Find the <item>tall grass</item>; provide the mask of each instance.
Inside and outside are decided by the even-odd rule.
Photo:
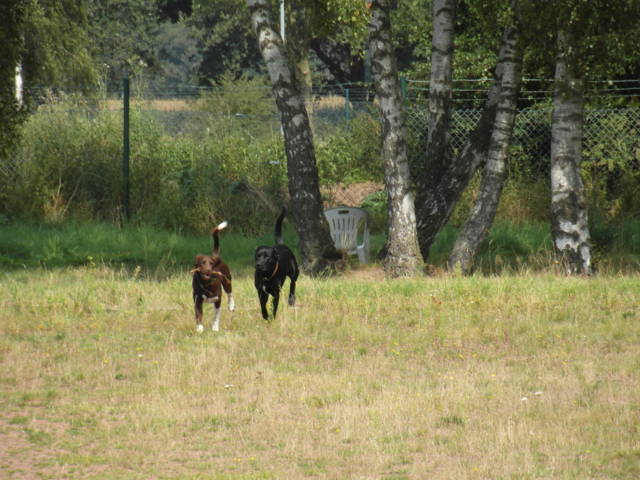
[[[190,233],[203,233],[223,217],[233,222],[246,235],[256,235],[270,224],[273,213],[287,198],[286,158],[280,129],[269,92],[254,81],[228,79],[223,88],[175,105],[173,110],[145,101],[134,101],[131,111],[130,208],[135,222]],[[61,223],[67,221],[106,221],[118,224],[122,222],[122,112],[113,110],[113,104],[73,97],[51,98],[30,115],[22,127],[20,143],[8,161],[10,175],[2,176],[0,219]],[[638,179],[633,152],[637,140],[628,111],[591,119],[593,131],[585,147],[583,174],[590,213],[603,224],[636,217],[640,207],[636,195]],[[329,191],[331,186],[371,182],[382,184],[383,174],[378,152],[380,128],[376,113],[363,111],[351,117],[347,125],[342,119],[341,109],[317,109],[313,120],[316,157],[322,191]],[[546,128],[520,139],[528,145],[514,145],[510,153],[510,177],[502,196],[498,219],[519,223],[547,221],[549,207],[548,162],[541,148],[548,141]],[[415,177],[422,175],[424,129],[416,123],[409,143]],[[384,230],[387,209],[384,193],[361,204],[373,215],[374,227]],[[465,193],[452,220],[456,226],[466,218],[480,178],[475,179]],[[613,130],[618,136],[613,144],[602,135]],[[414,121],[423,122],[423,110],[418,110]]]
[[[239,183],[248,183],[264,192],[277,204],[281,202],[285,176],[283,147],[277,131],[254,138],[249,130],[238,124],[223,136],[218,134],[222,123],[229,123],[229,119],[212,116],[198,117],[199,127],[188,133],[173,130],[176,115],[165,120],[138,105],[131,111],[130,203],[132,215],[137,222],[171,229],[203,233],[223,216],[246,229],[245,233],[255,234],[254,225],[263,226],[268,215],[274,213],[260,199],[237,188]],[[88,109],[86,105],[53,102],[42,106],[24,124],[21,143],[12,161],[16,170],[14,179],[7,183],[0,214],[11,219],[43,221],[60,224],[65,221],[99,221],[120,222],[123,190],[122,167],[122,114],[105,108]],[[199,112],[189,112],[196,117]]]

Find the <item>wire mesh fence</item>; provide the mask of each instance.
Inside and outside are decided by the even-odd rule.
[[[174,170],[162,173],[167,179],[186,185],[197,167],[178,157],[198,154],[215,159],[224,167],[215,171],[219,175],[228,175],[231,182],[253,183],[260,188],[271,189],[277,183],[281,190],[286,190],[286,166],[279,117],[268,88],[260,88],[249,91],[223,92],[212,89],[184,90],[178,93],[133,95],[130,111],[132,162],[155,161],[154,156],[164,155],[163,150],[171,150],[168,160],[149,171],[155,174],[157,169],[167,165]],[[366,85],[332,86],[316,91],[307,105],[316,145],[322,192],[326,206],[346,205],[359,206],[368,201],[382,202],[383,176],[380,158],[380,121],[372,89]],[[102,155],[99,148],[109,149],[99,168],[105,168],[105,162],[119,163],[117,135],[122,135],[122,103],[120,99],[95,101],[73,98],[60,99],[51,97],[44,98],[33,116],[41,116],[40,125],[75,128],[75,135],[102,138],[79,153],[84,171],[92,169],[92,158]],[[587,108],[585,114],[583,149],[584,163],[611,171],[620,168],[638,171],[640,158],[640,107]],[[521,109],[517,114],[510,156],[511,172],[538,178],[548,172],[551,137],[551,108],[547,104]],[[428,112],[421,92],[409,84],[406,102],[409,157],[412,165],[425,164],[424,157]],[[450,141],[454,154],[462,149],[481,115],[481,108],[465,100],[456,103],[450,129]],[[23,146],[23,151],[2,162],[0,174],[6,182],[15,175],[21,163],[38,154],[34,146]],[[133,182],[132,186],[134,198],[143,196],[140,185]],[[48,139],[61,140],[62,130]],[[73,156],[68,155],[60,162],[73,162]],[[179,149],[186,142],[197,147]]]
[[[585,161],[592,161],[611,169],[621,165],[637,169],[640,158],[640,108],[588,108],[585,112],[583,142]],[[260,115],[245,115],[241,114],[225,115],[179,109],[169,110],[153,109],[149,111],[168,135],[200,137],[230,135],[240,130],[250,137],[270,136],[280,138],[281,132],[278,114]],[[552,109],[548,107],[522,109],[517,113],[511,148],[512,171],[520,175],[535,177],[548,174],[551,145],[551,125]],[[340,101],[338,97],[325,97],[310,107],[311,114],[310,118],[316,140],[322,144],[329,136],[349,131],[357,115],[369,116],[377,122],[378,118],[376,107],[369,101],[352,102]],[[354,180],[346,171],[337,174],[346,180],[339,182],[324,182],[324,192],[328,206],[339,204],[360,205],[366,196],[383,188],[383,177],[365,178],[360,181]],[[411,164],[416,165],[425,162],[424,152],[426,148],[428,110],[423,106],[407,106],[407,125],[409,136],[409,156]],[[454,155],[461,151],[481,116],[482,109],[455,109],[451,124],[450,145]],[[371,141],[379,145],[380,139],[377,131]]]

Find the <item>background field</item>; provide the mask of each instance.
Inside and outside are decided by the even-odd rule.
[[[327,479],[636,478],[640,477],[640,276],[608,272],[591,278],[565,278],[548,271],[521,270],[499,276],[459,277],[441,274],[387,282],[378,266],[351,267],[341,276],[324,279],[301,278],[296,309],[284,305],[276,322],[261,321],[251,276],[250,252],[262,239],[223,238],[223,251],[235,274],[236,313],[223,312],[220,332],[195,335],[187,263],[193,254],[208,250],[209,238],[163,237],[165,247],[174,245],[171,255],[160,249],[153,231],[121,232],[130,248],[127,258],[117,258],[118,247],[98,225],[86,242],[105,253],[89,259],[71,233],[23,226],[22,236],[12,229],[14,250],[33,240],[31,264],[20,267],[18,251],[0,274],[0,477],[18,479],[285,479],[322,478]],[[50,264],[37,259],[47,251]]]

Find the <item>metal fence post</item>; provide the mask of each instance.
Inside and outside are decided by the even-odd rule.
[[[350,119],[349,104],[349,98],[350,94],[349,92],[349,88],[345,88],[344,107],[344,115],[345,123],[348,123]]]
[[[129,87],[130,85],[129,77],[123,79],[123,205],[124,217],[127,222],[130,220],[130,214],[129,201],[130,193],[129,170],[130,144],[130,136],[129,115],[130,93]]]
[[[400,76],[400,86],[401,96],[403,100],[407,100],[407,81],[406,77],[402,76]]]

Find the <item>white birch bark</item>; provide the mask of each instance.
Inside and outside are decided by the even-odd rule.
[[[499,99],[490,143],[479,192],[469,217],[458,234],[448,261],[449,268],[467,273],[472,271],[474,259],[482,243],[487,237],[496,214],[502,190],[507,177],[508,153],[515,119],[520,80],[520,61],[517,42],[518,34],[516,28],[510,26],[505,29],[499,62],[502,70]]]
[[[272,26],[268,0],[246,0],[251,13],[252,25],[257,37],[259,48],[265,61],[277,107],[280,113],[287,159],[289,192],[291,197],[291,210],[294,217],[300,244],[302,268],[308,273],[313,274],[325,271],[339,256],[335,249],[323,211],[312,134],[305,105],[289,61],[285,54],[281,38]]]
[[[558,34],[558,54],[556,63],[551,148],[551,222],[554,247],[560,264],[566,274],[592,274],[590,238],[587,209],[580,169],[582,150],[582,135],[584,115],[583,90],[583,83],[576,73],[575,64],[576,60],[572,52],[571,37],[567,32],[560,30]]]
[[[432,8],[433,22],[431,66],[429,89],[427,137],[426,156],[426,178],[433,177],[451,162],[451,158],[449,146],[450,137],[449,128],[451,115],[452,83],[455,17],[456,13],[456,0],[433,0]],[[428,183],[434,183],[433,178]]]
[[[458,200],[478,167],[486,157],[489,147],[493,124],[497,109],[503,68],[501,63],[497,62],[493,82],[480,118],[459,156],[451,158],[446,162],[432,156],[426,158],[426,167],[428,171],[419,180],[419,191],[417,195],[416,207],[418,236],[421,253],[426,262],[430,249],[437,235],[448,221]],[[442,52],[449,51],[453,56],[453,36],[447,42],[448,47],[442,42],[449,36],[444,36],[437,44],[440,45],[437,52],[432,53],[432,68],[437,68],[433,64],[444,61],[446,56]],[[444,35],[444,31],[452,31],[456,16],[444,15],[445,10],[439,9],[443,26],[439,27],[440,33],[434,30],[434,35]],[[447,152],[450,147],[444,137],[445,132],[441,130],[431,141],[446,146]],[[428,147],[427,156],[431,153],[435,148]],[[443,115],[450,117],[450,110]],[[497,58],[504,56],[502,51]],[[447,158],[441,154],[440,158]],[[434,15],[439,13],[435,10]],[[445,151],[443,146],[440,150]]]
[[[457,0],[433,0],[432,5],[433,26],[432,31],[431,69],[430,73],[427,136],[427,142],[425,154],[424,169],[417,180],[416,205],[417,227],[420,250],[424,260],[428,260],[431,245],[448,218],[446,207],[449,202],[447,193],[442,190],[442,184],[454,160],[451,156],[449,128],[451,115],[452,79],[456,12]]]
[[[22,65],[18,64],[16,67],[15,78],[15,92],[16,102],[20,108],[23,104],[23,86]]]
[[[372,3],[372,14],[369,27],[369,47],[372,59],[372,74],[382,117],[382,158],[385,176],[385,183],[388,199],[388,212],[389,224],[385,258],[383,264],[386,273],[393,277],[414,275],[418,266],[422,263],[417,240],[416,221],[408,160],[406,140],[407,136],[406,115],[401,95],[391,36],[391,27],[389,13],[390,0],[377,0]]]

